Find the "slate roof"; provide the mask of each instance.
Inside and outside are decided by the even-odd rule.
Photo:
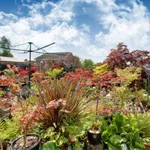
[[[71,52],[57,52],[53,53],[46,53],[40,56],[35,58],[35,60],[43,60],[51,57],[58,56],[63,56],[72,55],[73,56]]]

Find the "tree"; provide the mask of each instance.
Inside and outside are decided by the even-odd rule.
[[[94,66],[94,62],[90,59],[85,59],[82,64],[83,68],[93,68]]]
[[[104,62],[108,64],[110,68],[110,69],[114,70],[115,68],[119,68],[123,69],[127,67],[127,65],[128,59],[130,54],[128,49],[127,46],[122,43],[119,43],[118,47],[117,45],[117,49],[112,49],[110,53],[107,57],[105,61]]]
[[[131,52],[130,53],[127,47],[127,46],[122,43],[118,43],[120,44],[117,47],[117,49],[112,49],[110,53],[107,57],[105,61],[104,62],[108,64],[110,68],[110,69],[115,70],[113,69],[118,68],[123,69],[129,66],[132,66],[141,67],[146,64],[149,64],[150,62],[150,52],[149,52],[145,50],[135,50]]]
[[[10,57],[14,57],[13,56],[10,51],[10,42],[4,35],[2,38],[1,36],[0,45],[0,56]]]
[[[81,68],[82,66],[82,64],[79,57],[78,56],[74,56],[73,64],[74,68]]]

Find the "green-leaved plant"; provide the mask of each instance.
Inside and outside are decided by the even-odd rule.
[[[62,73],[63,69],[62,67],[61,69],[59,69],[47,70],[46,73],[50,78],[59,78]]]
[[[5,120],[0,120],[0,134],[2,141],[14,139],[16,137],[20,134],[19,126],[18,125],[18,121],[14,119],[9,120],[11,119],[3,119]]]
[[[123,144],[127,144],[126,145],[129,150],[140,150],[144,148],[144,142],[140,135],[140,130],[137,125],[137,122],[129,116],[126,116],[120,113],[119,113],[114,116],[113,117],[112,121],[109,120],[109,124],[107,120],[104,120],[102,126],[101,125],[102,133],[102,138],[104,142],[108,145],[109,150],[117,150],[121,149],[121,145]]]

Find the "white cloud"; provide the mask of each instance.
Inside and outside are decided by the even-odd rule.
[[[82,30],[86,32],[90,32],[90,27],[86,24],[81,24],[81,26]]]
[[[102,20],[103,19],[104,20],[103,25],[104,26],[106,25],[107,27],[110,26],[108,30],[108,33],[104,34],[101,30],[95,37],[96,41],[101,43],[101,46],[105,48],[106,47],[109,45],[109,48],[111,48],[118,44],[119,42],[123,42],[128,45],[130,49],[149,49],[150,47],[149,45],[150,35],[149,36],[150,30],[149,15],[147,9],[141,3],[139,4],[136,3],[136,1],[132,1],[132,7],[134,8],[127,9],[131,12],[126,12],[124,15],[123,12],[121,16],[120,16],[123,7],[118,11],[120,12],[116,14],[112,12],[107,16],[103,16]]]
[[[111,48],[115,48],[119,42],[123,42],[128,45],[132,49],[149,49],[150,34],[150,30],[149,15],[147,8],[141,3],[140,3],[135,0],[128,0],[128,4],[123,3],[119,4],[114,0],[61,0],[60,2],[56,3],[45,1],[40,3],[36,3],[31,5],[24,4],[21,6],[29,9],[28,15],[24,17],[19,18],[13,14],[5,14],[4,12],[0,12],[0,21],[3,21],[3,24],[0,24],[0,36],[5,36],[10,39],[12,45],[15,45],[31,41],[35,43],[36,45],[41,46],[48,44],[55,41],[56,44],[46,49],[48,52],[57,51],[70,51],[82,58],[89,58],[94,60],[98,62],[104,60],[110,51]],[[81,6],[82,13],[85,13],[91,17],[90,9],[86,9],[85,2],[89,7],[93,6],[98,13],[92,18],[94,22],[88,22],[88,18],[82,18],[87,20],[85,23],[80,20],[77,23],[77,19],[81,14],[74,8],[80,6]],[[24,59],[29,57],[26,55],[20,55],[16,52],[14,52],[15,55]],[[97,33],[94,33],[95,26],[95,22],[97,22]],[[37,54],[33,54],[33,58],[37,56]],[[21,48],[26,48],[26,46]]]
[[[5,14],[4,12],[0,12],[0,24],[5,25],[5,24],[9,24],[10,23],[18,20],[18,17],[12,14]]]

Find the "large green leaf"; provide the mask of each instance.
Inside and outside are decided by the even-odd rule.
[[[110,142],[115,144],[116,145],[121,144],[122,140],[121,136],[119,135],[112,135],[110,138]]]
[[[107,143],[109,150],[121,150],[121,146],[117,146],[110,143]]]
[[[56,145],[56,143],[51,141],[49,141],[44,144],[43,145],[41,149],[42,150],[60,150]]]

